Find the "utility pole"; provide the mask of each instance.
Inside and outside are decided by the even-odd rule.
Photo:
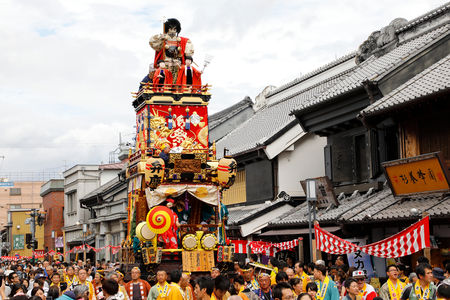
[[[31,235],[31,242],[32,254],[32,258],[33,264],[35,261],[35,251],[36,245],[35,234],[36,222],[37,210],[33,208],[31,214],[30,213],[31,219],[30,225]]]

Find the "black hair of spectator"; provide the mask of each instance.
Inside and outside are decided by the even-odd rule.
[[[9,299],[12,300],[29,300],[28,296],[24,295],[19,295],[15,296]]]
[[[107,294],[112,296],[113,295],[117,294],[119,290],[119,286],[117,282],[117,281],[111,279],[107,279],[102,281],[102,288]]]
[[[26,293],[27,291],[27,289],[23,285],[19,283],[14,283],[16,284],[13,284],[11,288],[11,292],[10,295],[13,296],[17,293],[18,290],[22,289],[23,293]]]
[[[206,277],[202,276],[204,277],[200,277],[196,280],[196,284],[199,285],[200,290],[205,289],[206,289],[206,293],[210,296],[212,295],[214,288],[214,282],[210,277]]]
[[[372,299],[373,300],[383,300],[383,298],[378,296],[377,296]]]
[[[48,291],[47,293],[47,297],[45,297],[49,300],[59,298],[59,296],[60,290],[58,286],[54,285],[52,286],[50,286]]]
[[[214,288],[217,290],[226,291],[224,292],[228,291],[228,290],[230,286],[230,280],[226,277],[222,275],[220,275],[216,277],[214,281]]]
[[[289,284],[293,287],[292,288],[296,285],[302,282],[303,281],[299,278],[292,278],[289,280]]]
[[[307,264],[307,267],[313,270],[315,266],[316,265],[312,262],[311,262]]]
[[[317,293],[318,289],[317,284],[314,282],[310,282],[306,285],[306,289],[307,293],[309,291],[316,291]]]
[[[344,287],[346,288],[350,288],[351,283],[356,282],[358,281],[355,278],[351,277],[347,279],[346,279],[344,283]]]
[[[291,285],[288,284],[290,283],[284,282],[279,282],[281,283],[277,283],[273,290],[273,299],[282,299],[282,290],[285,289],[291,289]]]
[[[417,260],[417,263],[420,264],[424,263],[428,264],[430,263],[428,258],[427,258],[424,256],[419,256]]]
[[[45,281],[46,280],[42,277],[34,281],[35,284],[36,282],[39,286],[40,287],[44,287]]]
[[[288,266],[287,262],[283,261],[279,261],[278,268],[279,270],[283,270],[285,267],[289,267]]]
[[[42,300],[42,298],[38,296],[34,295],[35,296],[31,296],[28,300]]]
[[[421,263],[416,267],[415,272],[420,280],[421,278],[421,277],[425,276],[425,269],[429,269],[432,270],[432,268],[430,264],[426,263]]]
[[[253,253],[253,254],[250,255],[250,259],[254,261],[258,261],[258,255]]]
[[[439,298],[450,299],[450,285],[445,283],[441,283],[437,288],[437,298]]]
[[[289,279],[288,274],[287,276],[286,272],[281,271],[277,273],[275,279],[277,284],[284,281],[285,282],[287,282]]]
[[[43,292],[44,292],[43,288],[39,286],[40,287],[34,287],[31,291],[31,296],[35,296],[38,291],[41,290]]]
[[[234,278],[234,282],[236,282],[241,285],[244,285],[245,284],[245,280],[244,280],[243,276],[239,275]]]
[[[326,266],[322,265],[314,265],[314,270],[317,270],[321,272],[324,277],[326,274]]]
[[[304,268],[304,263],[300,261],[295,261],[294,266],[297,264],[300,264],[298,265],[302,268]]]
[[[18,273],[12,272],[8,275],[8,280],[11,281],[13,280],[15,274],[16,276],[17,274]]]
[[[333,265],[328,269],[333,270],[331,269],[337,270],[338,269],[336,265]]]
[[[181,271],[179,270],[173,270],[170,274],[171,283],[172,282],[179,284],[177,283],[179,282],[182,275]]]
[[[445,266],[445,271],[448,273],[450,273],[450,263],[446,263]]]
[[[305,296],[309,298],[309,300],[314,300],[310,294],[306,293],[302,293],[296,298],[299,300],[301,300],[301,298],[305,297]]]
[[[406,270],[406,266],[403,264],[397,264],[397,267],[399,271],[401,271],[405,272]]]
[[[279,262],[275,257],[271,257],[270,259],[270,263],[271,263],[273,267],[279,267]]]
[[[397,268],[395,269],[398,270],[399,269],[397,265],[393,264],[391,264],[387,266],[386,270],[388,273],[391,267]]]

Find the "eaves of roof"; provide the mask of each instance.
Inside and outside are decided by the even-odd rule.
[[[327,64],[300,77],[295,79],[290,82],[283,85],[270,92],[267,96],[268,98],[289,88],[295,85],[313,77],[330,69],[356,56],[356,51],[354,51],[339,58]]]
[[[377,58],[373,55],[358,65],[351,69],[347,76],[333,86],[326,90],[311,101],[305,103],[299,109],[292,111],[297,117],[307,112],[314,110],[323,105],[347,95],[360,89],[364,89],[363,82],[375,80],[380,75],[384,76],[410,59],[439,40],[448,35],[450,24],[447,23],[439,27],[423,33],[405,41],[400,44],[394,49],[384,55]]]
[[[405,31],[409,29],[427,21],[437,16],[447,12],[450,10],[450,2],[447,2],[441,6],[426,13],[410,21],[402,27],[397,30],[396,31],[397,34]]]
[[[210,130],[220,125],[224,120],[228,119],[244,110],[245,109],[252,106],[253,103],[251,99],[247,96],[242,100],[235,104],[223,110],[209,116],[208,121],[209,128]]]
[[[253,219],[259,217],[263,215],[267,212],[282,206],[286,204],[288,204],[288,202],[283,199],[279,199],[269,204],[271,205],[264,206],[251,212],[251,213],[245,216],[241,219],[237,221],[234,225],[240,225],[244,224]]]
[[[358,118],[362,119],[375,116],[381,114],[394,110],[398,110],[402,108],[423,100],[427,100],[429,98],[435,98],[448,93],[450,89],[450,54],[445,57],[412,78],[382,98],[378,100],[360,112]]]
[[[450,31],[448,31],[435,39],[431,42],[426,44],[423,48],[420,48],[408,55],[407,59],[398,61],[397,64],[394,65],[390,68],[379,74],[377,74],[373,77],[368,79],[370,82],[376,84],[384,78],[390,74],[396,71],[396,70],[409,62],[414,61],[420,54],[424,52],[424,50],[432,47],[436,44],[449,37],[450,33]],[[423,33],[422,35],[424,35],[434,30],[436,28],[433,28]],[[409,41],[406,41],[399,45],[400,46],[408,42]],[[450,21],[445,24],[450,25]]]

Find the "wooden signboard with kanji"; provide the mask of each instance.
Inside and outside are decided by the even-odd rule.
[[[339,204],[334,193],[333,186],[327,175],[323,177],[319,177],[315,178],[317,202],[316,203],[317,208],[325,208],[333,204],[337,207]],[[306,179],[299,182],[306,194]]]
[[[445,192],[450,191],[448,169],[438,151],[434,153],[426,154],[415,157],[408,158],[382,163],[383,168],[394,196],[404,196],[424,193],[437,192]]]
[[[215,266],[214,261],[214,255],[213,251],[194,250],[196,251],[183,251],[182,254],[183,271],[190,272],[207,272],[211,271],[211,268]]]

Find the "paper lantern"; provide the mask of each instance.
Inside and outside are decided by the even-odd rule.
[[[218,179],[219,183],[223,188],[227,188],[231,187],[234,183],[237,171],[237,164],[235,160],[233,158],[225,156],[219,160],[219,163],[217,169]]]
[[[145,173],[145,179],[146,185],[152,189],[154,189],[158,187],[161,183],[163,181],[165,169],[165,163],[163,159],[162,158],[154,157],[149,157],[146,162]]]

